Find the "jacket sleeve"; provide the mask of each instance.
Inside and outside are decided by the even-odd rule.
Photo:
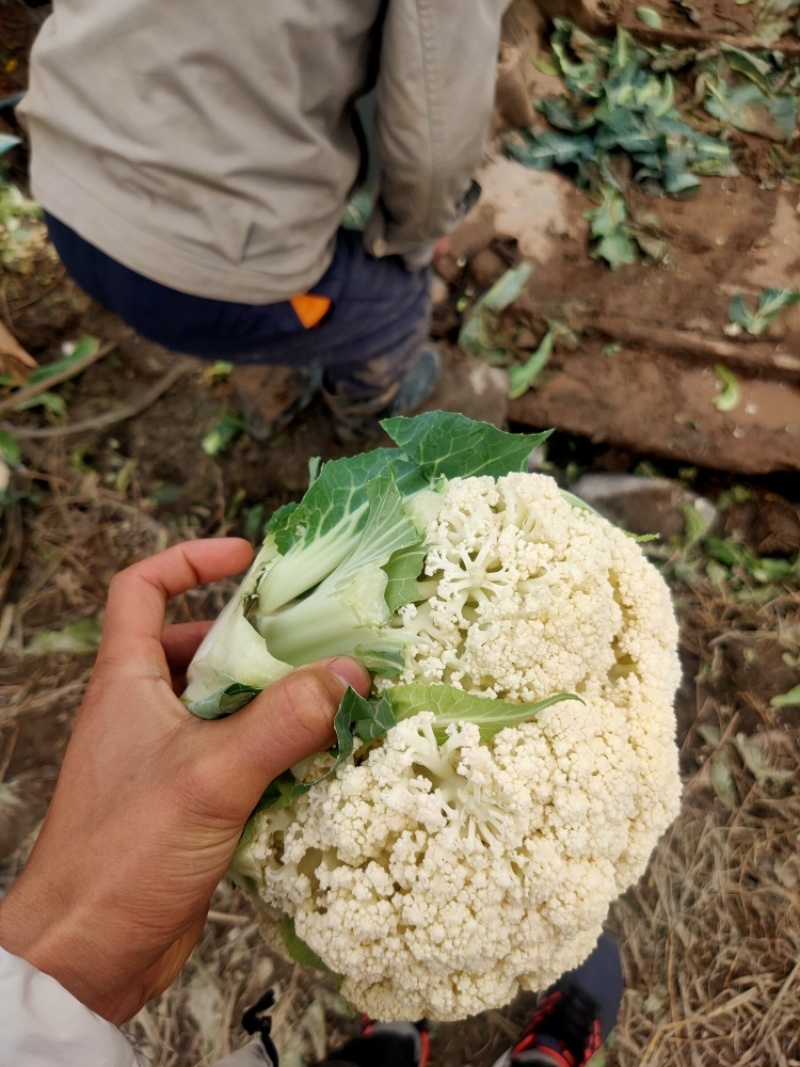
[[[413,265],[422,265],[427,247],[458,224],[474,173],[481,164],[493,104],[500,23],[507,0],[388,0],[383,27],[377,88],[376,147],[382,170],[376,205],[365,232],[365,246],[374,255],[402,254]]]
[[[24,960],[0,949],[0,1067],[150,1067],[151,1062],[121,1030],[88,1009],[54,979]],[[257,1038],[213,1067],[275,1067],[261,1039]]]
[[[26,961],[0,949],[0,1064],[18,1067],[147,1067],[149,1061],[119,1029],[84,1006],[55,980]]]

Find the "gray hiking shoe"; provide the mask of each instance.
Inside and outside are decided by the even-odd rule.
[[[402,379],[372,396],[348,397],[323,389],[322,396],[332,415],[335,436],[340,443],[349,443],[368,439],[377,435],[380,431],[379,423],[383,419],[401,415],[413,414],[432,394],[438,381],[441,368],[441,358],[434,347],[425,347]]]
[[[288,366],[259,364],[250,366],[238,366],[233,370],[232,378],[241,407],[246,430],[254,440],[265,441],[283,429],[312,402],[321,385],[323,372],[317,368],[296,368]]]

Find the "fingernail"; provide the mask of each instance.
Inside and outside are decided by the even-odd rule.
[[[329,669],[348,686],[352,687],[358,691],[364,693],[369,689],[369,675],[366,669],[356,660],[343,657],[337,657],[330,662]]]

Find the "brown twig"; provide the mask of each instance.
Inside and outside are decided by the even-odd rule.
[[[23,543],[22,526],[19,504],[15,502],[7,506],[3,514],[2,539],[0,543],[0,606],[4,603],[7,590],[21,560]]]
[[[36,361],[20,344],[12,332],[0,320],[0,369],[6,369],[18,380],[25,381],[25,375],[36,369],[38,365]]]
[[[784,38],[770,43],[751,37],[734,35],[687,28],[651,27],[638,24],[623,24],[621,26],[639,40],[650,46],[670,45],[681,48],[703,48],[716,45],[728,45],[744,51],[775,51],[789,57],[800,57],[800,41]],[[609,33],[616,32],[616,24],[609,24]]]
[[[47,439],[94,431],[125,421],[142,413],[162,396],[185,374],[192,369],[193,364],[180,362],[173,366],[149,389],[132,402],[98,416],[65,426],[40,428],[15,427],[7,423],[0,423],[0,427],[10,432],[19,440]]]
[[[19,724],[13,723],[10,730],[10,735],[3,754],[2,759],[0,759],[0,782],[1,784],[4,780],[9,767],[20,732]]]
[[[800,358],[787,354],[774,354],[774,343],[749,340],[739,343],[704,337],[687,330],[658,328],[649,323],[639,324],[628,320],[599,316],[586,321],[583,326],[615,341],[664,351],[693,360],[722,360],[743,371],[764,376],[778,378],[783,382],[800,382]]]
[[[21,404],[80,373],[92,364],[98,361],[116,348],[118,344],[110,342],[99,346],[96,350],[59,372],[41,381],[36,382],[12,394],[0,402],[0,412],[11,411]]]
[[[249,915],[230,914],[218,910],[210,909],[207,914],[207,918],[209,921],[224,925],[239,926],[245,926],[253,922],[253,917]]]
[[[691,48],[702,49],[713,46],[728,45],[747,51],[775,51],[789,57],[800,56],[800,42],[787,35],[775,41],[768,42],[755,37],[710,31],[699,28],[655,27],[628,20],[612,21],[604,18],[580,3],[569,15],[570,20],[583,31],[592,35],[613,38],[619,29],[624,29],[642,43],[654,47],[669,45],[678,48]]]
[[[10,311],[7,299],[5,284],[0,287],[0,318],[9,330],[16,330]]]

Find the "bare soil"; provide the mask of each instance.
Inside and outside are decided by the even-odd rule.
[[[800,270],[800,218],[795,209],[799,194],[791,188],[763,189],[755,178],[707,179],[695,199],[684,201],[631,197],[643,213],[655,214],[668,243],[667,260],[660,266],[638,264],[605,271],[586,255],[589,228],[583,216],[590,203],[565,177],[525,170],[506,160],[496,160],[485,169],[486,200],[454,239],[453,256],[471,261],[471,284],[483,288],[508,268],[508,258],[496,253],[512,239],[519,258],[534,264],[533,277],[512,312],[515,327],[528,323],[528,347],[533,350],[550,322],[559,322],[574,330],[575,342],[561,345],[533,389],[511,405],[510,416],[520,423],[537,426],[552,425],[602,441],[721,469],[755,473],[800,467],[800,307],[789,308],[762,338],[726,335],[731,297],[742,292],[753,305],[762,288],[791,288]],[[735,374],[742,396],[733,410],[721,411],[714,405],[722,387],[716,368],[721,364]]]

